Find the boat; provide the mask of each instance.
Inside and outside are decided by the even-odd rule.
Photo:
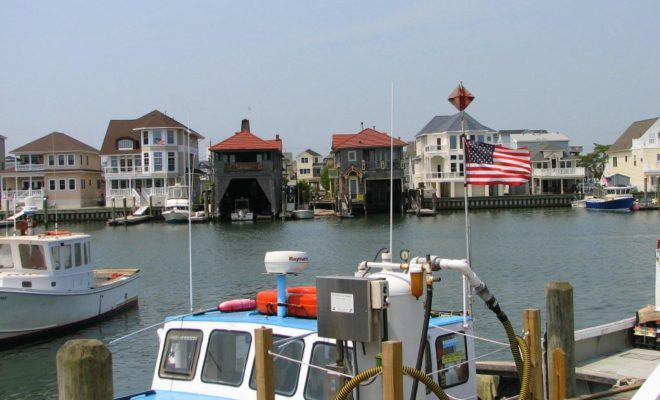
[[[234,205],[234,210],[230,216],[232,221],[254,221],[254,215],[252,211],[249,206],[249,199],[242,197],[236,199]]]
[[[590,199],[585,200],[586,209],[597,211],[631,211],[635,199],[631,193],[632,187],[630,186],[608,186],[603,188],[604,195]]]
[[[112,269],[92,269],[91,235],[55,230],[32,235],[8,236],[0,237],[0,337],[0,343],[17,341],[91,322],[137,305],[139,269],[126,268]]]
[[[435,270],[452,270],[463,274],[478,293],[503,320],[508,320],[486,287],[463,260],[451,260],[434,256],[410,258],[410,251],[401,251],[401,262],[394,263],[386,252],[380,262],[361,262],[353,274],[346,276],[319,276],[314,286],[287,286],[287,280],[303,273],[308,264],[307,253],[299,251],[277,251],[266,253],[264,260],[267,274],[276,278],[276,288],[257,293],[256,298],[228,300],[211,309],[168,318],[158,331],[159,347],[151,389],[121,398],[150,400],[195,398],[216,399],[235,399],[256,398],[256,329],[271,328],[273,338],[274,390],[278,398],[309,399],[344,398],[353,391],[355,399],[370,400],[383,398],[381,382],[369,385],[380,370],[376,366],[383,341],[401,340],[404,371],[420,380],[405,379],[403,391],[419,398],[438,398],[444,392],[452,398],[477,398],[477,382],[472,317],[465,312],[440,312],[431,310],[433,285],[440,280],[432,275]]]
[[[313,219],[315,214],[314,210],[312,209],[297,209],[292,211],[292,215],[294,219]]]
[[[162,215],[166,222],[171,223],[187,222],[190,215],[189,187],[185,185],[177,184],[167,188],[167,195]]]

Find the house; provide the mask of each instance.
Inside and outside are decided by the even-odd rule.
[[[47,199],[49,207],[62,209],[95,206],[101,199],[103,191],[101,164],[98,150],[64,133],[53,132],[11,151],[15,159],[13,168],[2,170],[0,183],[2,191],[3,209],[8,201],[18,206],[29,202],[40,208],[43,203],[43,198]]]
[[[273,140],[266,140],[262,139],[251,132],[249,120],[242,119],[241,130],[230,137],[214,145],[210,149],[213,153],[215,178],[215,187],[214,191],[216,206],[221,216],[228,217],[231,213],[237,200],[247,198],[251,209],[258,215],[277,216],[281,210],[282,194],[283,166],[282,142],[278,134]]]
[[[531,176],[531,194],[559,194],[572,193],[576,191],[579,183],[584,181],[586,176],[584,167],[579,166],[581,147],[569,145],[570,139],[564,134],[556,132],[550,132],[543,130],[531,130],[510,134],[510,144],[512,148],[526,147],[530,150],[532,171]]]
[[[408,144],[404,141],[392,138],[387,134],[368,127],[355,134],[333,134],[332,139],[332,152],[336,174],[335,182],[333,186],[338,204],[338,210],[351,209],[362,209],[366,212],[389,210],[390,202],[390,193],[393,192],[393,209],[399,209],[403,206],[404,172],[403,148]],[[392,171],[393,187],[390,191],[390,171]],[[391,152],[393,152],[393,162],[391,163]]]
[[[660,117],[648,119],[634,122],[628,127],[608,150],[608,162],[603,175],[610,185],[631,185],[639,191],[660,191]]]
[[[106,188],[105,199],[108,207],[126,197],[129,206],[148,205],[150,200],[152,205],[164,205],[167,186],[188,183],[188,172],[197,170],[199,162],[199,152],[198,145],[203,136],[156,109],[155,110],[136,119],[126,120],[110,120],[101,149],[101,158]],[[199,192],[198,178],[196,173],[193,177],[193,195],[196,199]]]
[[[325,189],[321,187],[320,181],[321,171],[324,165],[322,161],[323,157],[318,153],[310,149],[307,149],[296,156],[295,162],[296,164],[296,178],[298,182],[305,181],[309,184],[312,191],[314,192]]]
[[[464,113],[464,123],[462,129],[461,118],[461,113],[448,116],[436,116],[415,135],[415,148],[411,149],[410,178],[412,182],[413,188],[430,190],[434,192],[437,197],[464,197],[464,152],[461,137],[463,130],[469,139],[487,143],[498,144],[500,138],[498,132],[483,125],[467,113]],[[468,196],[481,196],[498,195],[498,186],[504,185],[480,186],[468,185]]]

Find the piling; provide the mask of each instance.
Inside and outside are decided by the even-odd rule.
[[[402,352],[402,341],[386,341],[382,343],[382,358],[383,368],[382,372],[383,396],[383,400],[403,400],[403,375]]]
[[[126,225],[128,213],[127,210],[127,201],[126,197],[123,197],[123,213],[124,225]]]
[[[208,206],[208,191],[204,191],[203,194],[204,213],[204,215],[207,219],[209,217]]]
[[[44,196],[43,201],[42,207],[44,214],[44,226],[47,231],[48,229],[49,224],[48,213],[48,204],[46,196],[45,198]]]
[[[115,204],[115,199],[113,196],[111,199],[112,206],[111,213],[111,219],[114,221],[116,217],[116,212],[115,208],[116,202]]]
[[[568,282],[548,282],[545,286],[546,298],[547,350],[547,354],[552,354],[555,349],[561,349],[565,354],[566,396],[571,397],[575,396],[575,389],[576,385],[575,374],[575,354],[574,331],[574,315],[573,288]],[[549,397],[552,399],[556,398],[556,388],[549,384]],[[548,362],[548,377],[554,377],[554,365]],[[554,380],[550,379],[550,384]]]
[[[272,329],[262,327],[255,329],[255,352],[256,350],[255,362],[257,393],[257,400],[275,400],[275,385],[274,378],[273,357],[268,353],[273,347],[273,340]]]
[[[552,372],[550,376],[551,386],[552,390],[550,400],[563,400],[567,398],[567,388],[568,384],[567,379],[566,356],[563,350],[559,348],[555,348],[552,352],[552,359],[551,364],[552,368]]]
[[[531,370],[530,377],[529,394],[528,398],[532,400],[544,400],[543,373],[542,352],[541,345],[542,336],[541,323],[541,315],[539,309],[525,309],[523,319],[523,330],[528,333],[525,340],[530,350],[530,360]]]
[[[59,400],[85,400],[89,399],[104,400],[113,400],[112,354],[101,341],[94,339],[76,339],[67,341],[58,351],[56,357]]]
[[[153,217],[153,205],[152,196],[150,193],[149,198],[149,214],[152,219]]]

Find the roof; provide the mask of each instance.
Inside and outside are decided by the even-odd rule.
[[[303,153],[307,153],[314,156],[320,157],[322,155],[310,149],[307,149],[299,154],[298,156],[302,155]]]
[[[280,152],[282,151],[282,142],[278,134],[274,140],[264,140],[246,130],[239,131],[232,136],[214,145],[209,148],[210,151],[243,150],[276,150]]]
[[[569,141],[570,139],[564,134],[556,132],[552,132],[530,131],[526,131],[525,133],[515,134],[511,134],[510,137],[512,141],[521,142],[537,142],[560,141]]]
[[[377,131],[371,128],[367,128],[355,134],[334,134],[332,137],[332,150],[334,151],[342,149],[357,148],[366,148],[389,147],[391,143],[396,147],[402,147],[407,146],[407,142],[395,138],[392,140],[391,136],[385,133]]]
[[[630,149],[632,146],[632,140],[640,138],[659,118],[657,117],[649,119],[633,122],[615,142],[614,144],[609,147],[608,152],[612,152],[626,150]]]
[[[435,116],[416,136],[432,133],[455,132],[462,132],[460,113],[455,114],[450,116]],[[467,113],[464,113],[464,127],[466,132],[473,131],[481,131],[496,132],[496,131],[481,124]]]
[[[136,119],[130,120],[110,120],[101,149],[101,154],[110,154],[127,153],[125,150],[121,151],[116,148],[116,142],[121,138],[130,138],[134,140],[138,143],[141,143],[140,136],[140,130],[147,128],[166,128],[189,129],[188,127],[157,110],[155,110]],[[191,135],[195,136],[199,139],[205,139],[200,133],[190,130]]]
[[[26,153],[34,153],[41,152],[45,153],[52,152],[65,152],[67,151],[99,153],[100,151],[66,134],[59,132],[53,132],[38,139],[16,149],[10,152],[15,154]]]

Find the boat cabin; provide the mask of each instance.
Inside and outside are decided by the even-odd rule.
[[[13,236],[0,238],[0,287],[46,290],[65,291],[89,289],[94,286],[94,274],[91,264],[91,236],[65,232],[61,231],[29,236]]]

